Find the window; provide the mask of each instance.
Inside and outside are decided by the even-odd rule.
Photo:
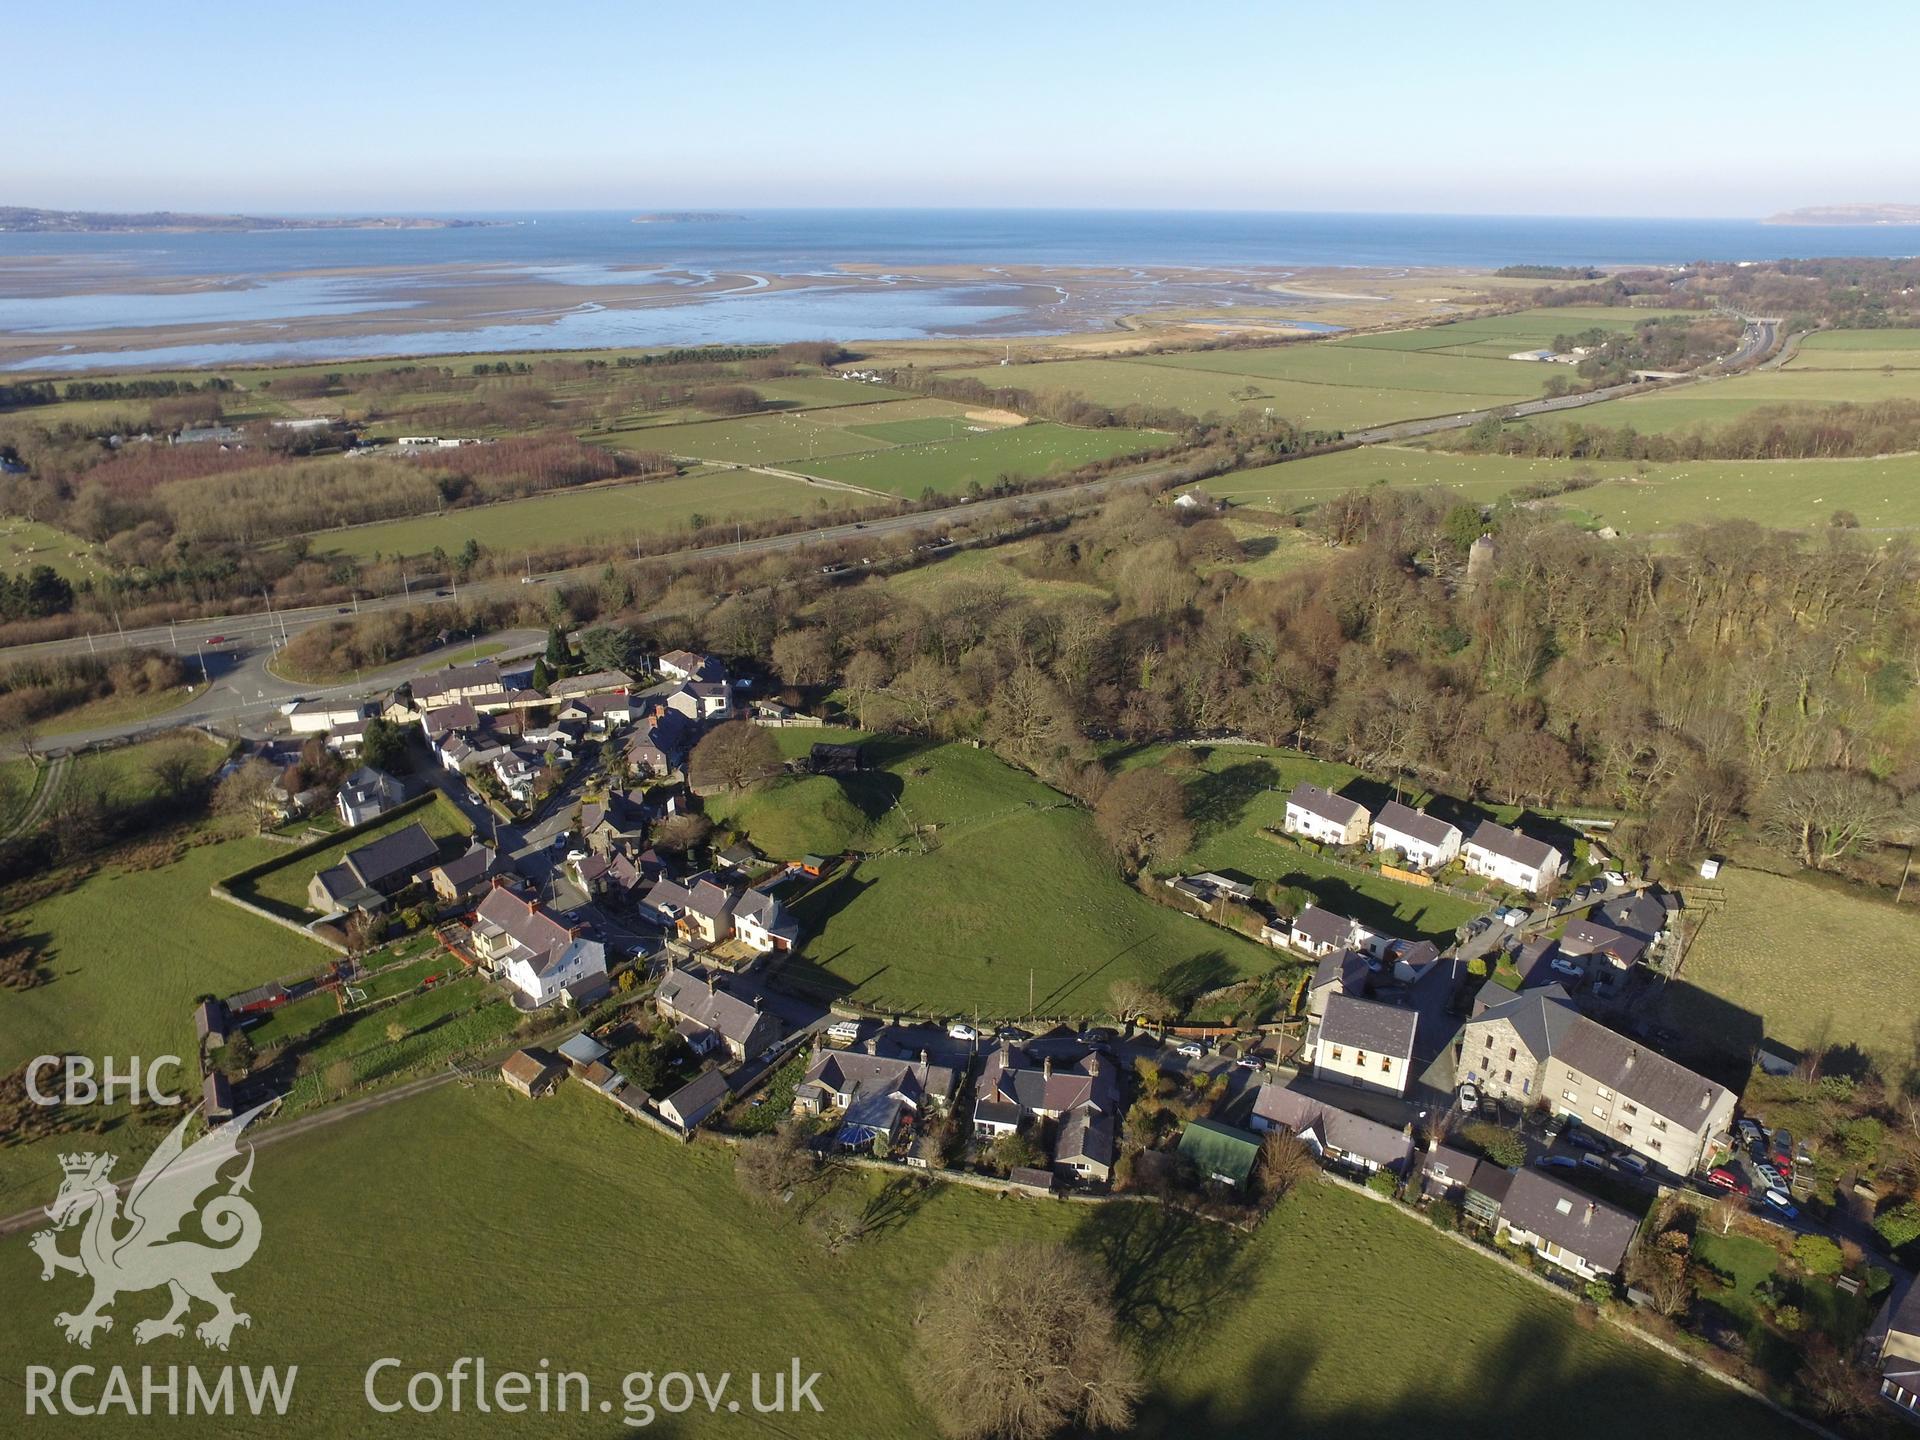
[[[1511,1085],[1513,1078],[1513,1071],[1509,1069],[1503,1073],[1503,1083]]]
[[[1484,1038],[1485,1049],[1492,1050],[1494,1043],[1494,1039],[1493,1035],[1489,1033]]]
[[[1380,1068],[1382,1072],[1390,1072],[1392,1068],[1392,1061],[1390,1057],[1382,1056],[1380,1062]]]
[[[1562,1096],[1563,1100],[1576,1104],[1580,1101],[1579,1093],[1575,1090],[1571,1089],[1563,1090]]]
[[[1630,1116],[1638,1114],[1638,1107],[1629,1102],[1623,1104],[1623,1113]]]
[[[1596,1101],[1592,1107],[1591,1113],[1598,1119],[1603,1120],[1607,1118],[1609,1113],[1606,1107]]]
[[[1508,1058],[1510,1062],[1517,1059],[1517,1047],[1509,1047]]]
[[[1603,1086],[1596,1086],[1596,1092],[1597,1096],[1603,1099],[1612,1099],[1612,1093],[1609,1089]]]
[[[1360,1067],[1364,1067],[1367,1061],[1367,1054],[1363,1049],[1356,1051],[1356,1065]]]
[[[1337,1062],[1341,1060],[1343,1055],[1343,1051],[1341,1047],[1335,1046],[1330,1048],[1330,1059]]]
[[[1647,1143],[1650,1149],[1656,1152],[1662,1150],[1661,1142],[1657,1139],[1649,1139]]]
[[[1633,1128],[1631,1124],[1623,1122],[1618,1128],[1620,1134],[1624,1137],[1630,1137],[1633,1132]]]
[[[1663,1119],[1655,1118],[1651,1123],[1651,1128],[1656,1131],[1663,1132],[1667,1130],[1667,1122]]]

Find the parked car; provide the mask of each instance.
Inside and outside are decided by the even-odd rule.
[[[1547,1154],[1536,1157],[1533,1163],[1537,1168],[1550,1169],[1573,1169],[1579,1167],[1580,1161],[1572,1156]]]
[[[1785,1189],[1786,1182],[1781,1173],[1770,1164],[1762,1163],[1755,1167],[1756,1172],[1763,1185],[1769,1188],[1778,1189]]]
[[[1101,1046],[1113,1044],[1119,1038],[1117,1032],[1109,1027],[1093,1027],[1082,1033],[1078,1038],[1080,1043],[1092,1046]]]
[[[1461,1109],[1469,1113],[1477,1109],[1479,1104],[1479,1093],[1476,1086],[1470,1082],[1460,1085],[1458,1093],[1458,1102]]]
[[[1771,1138],[1771,1158],[1776,1167],[1789,1170],[1793,1164],[1794,1144],[1789,1130],[1782,1128],[1774,1131]]]
[[[1636,1154],[1622,1152],[1616,1154],[1613,1158],[1616,1164],[1637,1176],[1645,1176],[1649,1170],[1648,1161]]]
[[[1719,1188],[1743,1195],[1750,1195],[1750,1185],[1737,1171],[1724,1167],[1718,1167],[1709,1172],[1706,1179],[1709,1184]]]
[[[1783,1190],[1776,1188],[1768,1188],[1763,1197],[1765,1204],[1784,1218],[1790,1220],[1798,1218],[1799,1213],[1797,1207]]]
[[[1235,1065],[1240,1068],[1251,1069],[1257,1069],[1261,1067],[1262,1062],[1258,1056],[1253,1054],[1247,1054],[1236,1058]]]
[[[1604,1139],[1579,1129],[1574,1129],[1565,1136],[1566,1142],[1573,1147],[1595,1154],[1605,1154],[1609,1147]]]
[[[950,1024],[947,1028],[947,1035],[953,1039],[969,1042],[977,1041],[980,1037],[979,1032],[971,1025],[957,1021]]]
[[[1751,1117],[1743,1117],[1736,1123],[1736,1130],[1742,1141],[1750,1145],[1759,1142],[1763,1137],[1765,1133],[1760,1124]]]
[[[1557,973],[1575,979],[1583,978],[1585,972],[1578,963],[1564,956],[1556,956],[1551,963],[1551,969]]]
[[[1549,1117],[1544,1126],[1542,1133],[1546,1141],[1550,1144],[1557,1140],[1568,1124],[1566,1115],[1559,1113],[1555,1113]]]
[[[1603,873],[1603,878],[1608,888],[1620,888],[1625,886],[1627,882],[1626,877],[1622,872],[1610,870]]]
[[[1610,1162],[1609,1158],[1603,1154],[1593,1153],[1586,1153],[1581,1156],[1579,1162],[1583,1166],[1598,1170],[1604,1170],[1609,1168]]]
[[[1197,1042],[1189,1041],[1179,1046],[1176,1053],[1185,1058],[1198,1060],[1205,1057],[1205,1048]]]
[[[1505,925],[1511,928],[1524,924],[1530,917],[1529,912],[1523,908],[1515,907],[1508,907],[1500,913],[1500,917]]]

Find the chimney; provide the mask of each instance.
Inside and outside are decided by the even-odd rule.
[[[1087,1058],[1086,1065],[1089,1077],[1097,1077],[1101,1072],[1101,1061],[1098,1053],[1090,1053]]]
[[[864,1053],[870,1056],[877,1056],[877,1052],[878,1044],[877,1037],[870,1036],[863,1042],[862,1047]]]
[[[924,1048],[919,1051],[919,1062],[923,1067],[929,1065],[929,1052]]]
[[[1049,1056],[1043,1059],[1042,1071],[1043,1079],[1050,1079],[1052,1074],[1052,1058]]]
[[[1591,1199],[1587,1204],[1585,1215],[1583,1218],[1583,1225],[1590,1225],[1597,1211],[1597,1205]]]
[[[1637,1054],[1637,1047],[1630,1047],[1627,1053],[1624,1064],[1626,1069],[1632,1070]]]

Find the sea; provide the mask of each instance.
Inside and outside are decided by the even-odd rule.
[[[878,284],[852,289],[824,281],[839,265],[1135,268],[1142,286],[1180,284],[1167,269],[1488,268],[1509,264],[1652,265],[1828,256],[1902,256],[1920,253],[1920,226],[1781,226],[1745,220],[1230,212],[984,210],[781,210],[635,225],[635,211],[445,215],[506,222],[482,227],[179,234],[0,234],[0,336],[58,338],[57,352],[10,368],[76,368],[129,362],[190,365],[401,354],[633,345],[754,343],[821,338],[897,339],[1042,333],[1060,326],[1008,279],[952,283],[884,274]],[[586,301],[558,312],[462,315],[459,329],[380,328],[381,312],[397,316],[421,304],[422,287],[457,286],[474,275],[543,281],[555,286],[706,285],[708,293],[635,309]],[[151,329],[158,344],[89,351],[88,331]],[[273,326],[270,337],[220,340],[219,326]],[[349,333],[314,333],[340,317],[360,317]],[[66,271],[86,278],[69,286],[44,282]],[[774,276],[821,280],[819,284],[769,285]],[[205,282],[154,291],[153,280]],[[713,294],[714,276],[743,277]]]

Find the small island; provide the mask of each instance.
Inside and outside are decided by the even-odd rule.
[[[0,206],[0,231],[32,233],[198,233],[353,229],[438,229],[491,227],[505,221],[419,217],[354,217],[348,218],[270,217],[224,214],[202,214],[165,211],[132,213],[61,210]]]
[[[747,218],[742,215],[718,212],[657,212],[633,217],[631,224],[691,224],[741,222]]]
[[[1822,226],[1896,225],[1920,225],[1920,205],[1891,203],[1864,203],[1806,207],[1779,213],[1768,217],[1760,223],[1772,225]]]

